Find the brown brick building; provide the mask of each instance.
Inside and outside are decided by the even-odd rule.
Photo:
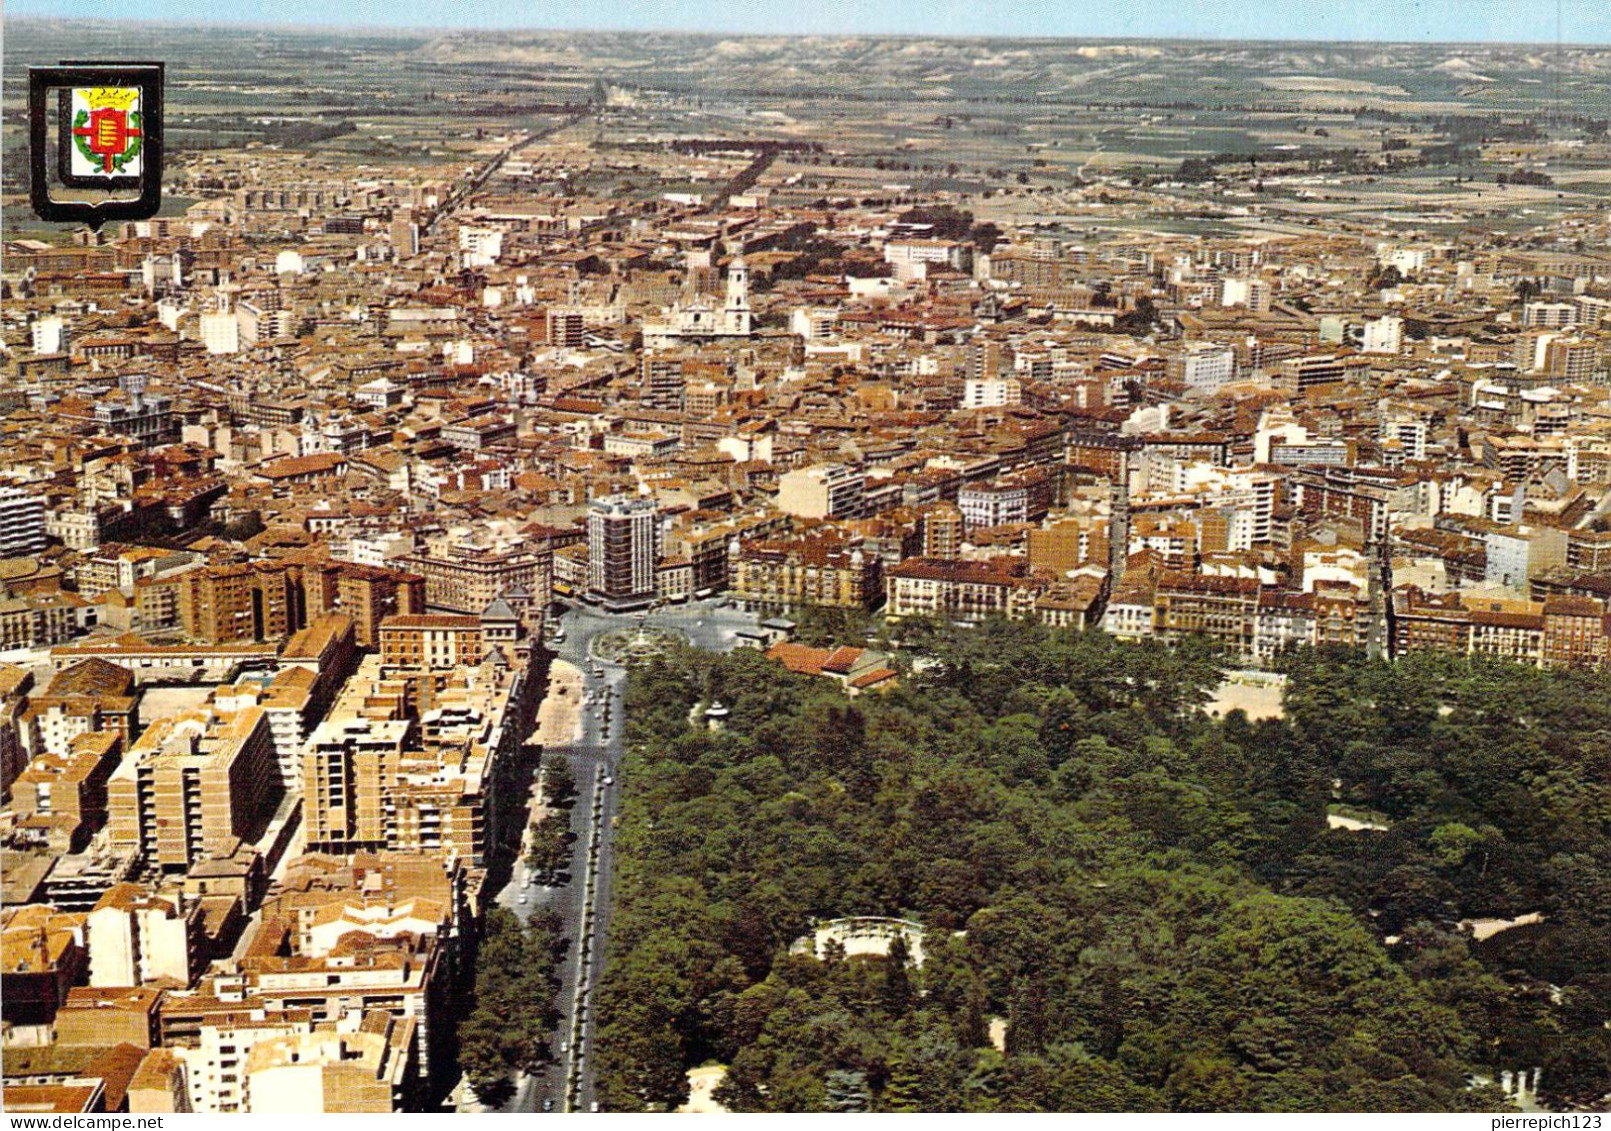
[[[253,707],[221,715],[201,709],[157,720],[134,745],[113,774],[108,787],[110,840],[115,850],[137,849],[150,864],[167,871],[184,871],[203,856],[230,856],[240,841],[255,841],[273,814],[282,796],[282,783],[268,716],[261,708]]]
[[[748,608],[760,610],[793,609],[805,604],[843,608],[872,608],[882,591],[882,562],[877,555],[863,552],[860,542],[825,533],[794,539],[762,541],[743,545],[733,564],[732,592]]]
[[[305,624],[306,617],[305,596],[285,562],[260,562],[203,567],[184,573],[179,584],[179,606],[182,628],[191,638],[210,643],[283,639]]]
[[[209,644],[286,639],[324,614],[341,613],[351,618],[358,645],[371,648],[379,643],[379,626],[388,615],[424,612],[426,581],[416,574],[327,559],[308,561],[268,561],[202,567],[177,575],[179,622],[190,638]]]
[[[1174,644],[1189,636],[1203,636],[1243,660],[1254,656],[1260,589],[1259,581],[1253,579],[1207,576],[1176,571],[1165,571],[1160,578],[1154,601],[1156,632],[1163,639]]]
[[[474,616],[424,614],[389,617],[380,627],[380,649],[383,664],[402,667],[438,670],[479,663],[485,653],[482,620]]]
[[[1611,636],[1607,624],[1606,604],[1596,598],[1551,593],[1542,601],[1464,598],[1458,593],[1431,596],[1412,586],[1393,591],[1391,609],[1391,639],[1395,657],[1419,651],[1447,651],[1463,654],[1479,654],[1548,668],[1604,666],[1611,657]]]

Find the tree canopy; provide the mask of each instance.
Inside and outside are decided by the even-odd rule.
[[[481,1102],[498,1107],[514,1095],[514,1073],[534,1071],[549,1059],[548,1041],[560,1018],[554,997],[559,984],[558,965],[569,947],[558,915],[548,910],[534,910],[524,923],[506,909],[495,907],[487,912],[477,956],[473,1006],[457,1031],[459,1063]]]
[[[1222,674],[1215,655],[1193,642],[1176,649],[997,620],[971,631],[923,621],[899,626],[901,687],[851,699],[829,680],[793,675],[755,652],[676,651],[632,672],[627,691],[629,749],[597,1055],[601,1098],[612,1111],[675,1106],[686,1097],[685,1070],[713,1059],[730,1067],[719,1097],[736,1111],[1491,1110],[1508,1101],[1469,1079],[1507,1068],[1558,1065],[1562,1103],[1611,1088],[1602,1024],[1610,1014],[1611,800],[1605,751],[1611,679],[1433,656],[1379,664],[1351,651],[1302,652],[1288,660],[1287,718],[1250,723],[1239,711],[1217,721],[1201,709]],[[815,919],[894,914],[924,923],[923,961],[788,954]],[[1476,944],[1458,920],[1534,911],[1546,918]],[[1380,815],[1381,831],[1329,828],[1327,815],[1340,805]],[[691,707],[717,697],[731,710],[719,733],[689,725]]]

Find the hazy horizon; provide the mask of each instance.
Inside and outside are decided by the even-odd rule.
[[[695,5],[681,0],[627,0],[605,10],[581,0],[561,0],[544,6],[536,20],[527,5],[509,0],[488,0],[471,8],[446,11],[422,0],[331,4],[308,0],[241,0],[233,6],[234,17],[220,17],[215,6],[190,0],[147,0],[139,17],[129,17],[127,7],[102,0],[12,0],[5,18],[315,31],[418,32],[503,31],[809,37],[838,36],[970,39],[1051,39],[1309,43],[1325,45],[1371,44],[1522,45],[1590,47],[1611,45],[1611,6],[1592,0],[1411,0],[1410,4],[1370,0],[1301,0],[1278,9],[1214,0],[1119,9],[1085,0],[1056,5],[1010,0],[984,7],[969,3],[895,0],[874,7],[844,2],[807,7],[775,0]]]

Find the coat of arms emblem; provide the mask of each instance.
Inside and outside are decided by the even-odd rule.
[[[29,69],[30,200],[37,215],[52,222],[84,221],[96,227],[107,220],[144,219],[156,213],[161,202],[163,91],[164,65],[158,62],[122,63],[77,62]]]
[[[71,173],[76,177],[122,176],[139,177],[141,170],[141,152],[143,140],[140,92],[137,87],[91,87],[72,89],[70,93],[71,136],[73,144]]]

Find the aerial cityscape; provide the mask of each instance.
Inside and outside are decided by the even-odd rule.
[[[1611,1088],[1611,51],[1549,21],[1503,42],[1336,41],[912,34],[211,25],[63,17],[40,0],[5,18],[0,349],[0,1058],[6,1113],[1608,1112]],[[73,60],[162,61],[161,211],[96,227],[42,220],[30,206],[29,69]],[[138,116],[105,89],[63,106],[61,158],[94,175],[139,171]]]

